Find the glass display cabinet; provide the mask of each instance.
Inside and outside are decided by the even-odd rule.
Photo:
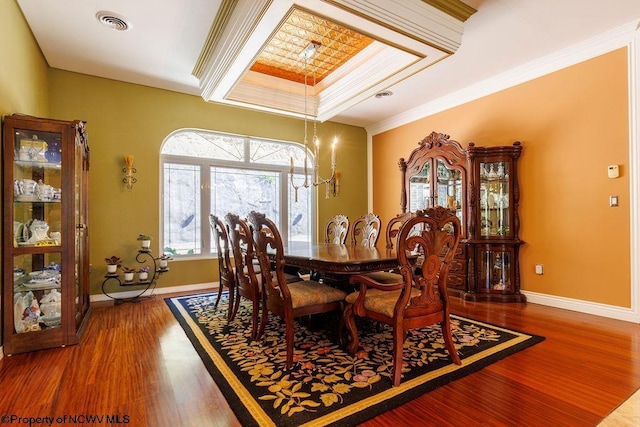
[[[450,140],[448,135],[434,132],[419,142],[419,147],[412,152],[408,160],[400,159],[399,164],[402,175],[401,208],[403,213],[408,211],[413,212],[435,206],[442,206],[454,210],[461,222],[463,240],[467,236],[467,161],[466,152],[457,141]],[[466,243],[461,241],[457,252],[449,271],[448,286],[452,293],[459,293],[466,290],[467,285],[466,250]]]
[[[89,313],[88,192],[89,151],[84,122],[43,119],[20,115],[4,117],[3,148],[3,214],[3,333],[5,354],[12,354],[78,343]]]
[[[469,230],[468,242],[469,246],[468,257],[469,270],[475,272],[469,278],[469,289],[464,295],[465,299],[473,300],[513,302],[525,302],[527,297],[520,293],[519,248],[523,243],[518,237],[519,227],[518,205],[519,201],[519,187],[517,177],[517,162],[521,154],[522,148],[520,142],[515,142],[512,146],[500,147],[476,147],[473,143],[469,144],[467,151],[471,167],[472,174],[470,178],[471,184]]]

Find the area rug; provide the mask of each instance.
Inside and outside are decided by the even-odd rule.
[[[283,326],[278,316],[270,315],[262,341],[251,342],[251,305],[244,300],[234,320],[226,322],[228,302],[225,294],[215,310],[215,293],[165,299],[167,303],[243,426],[353,426],[402,404],[418,396],[471,373],[540,341],[544,338],[453,315],[451,330],[462,361],[461,367],[452,363],[444,346],[439,325],[410,331],[404,349],[403,383],[398,387],[391,386],[392,343],[391,328],[368,322],[359,323],[359,335],[362,350],[353,357],[338,345],[336,317],[304,318],[296,325],[294,368],[285,371],[285,350]]]

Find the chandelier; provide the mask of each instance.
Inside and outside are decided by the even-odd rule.
[[[311,119],[308,114],[308,70],[309,60],[314,56],[322,44],[316,41],[312,41],[300,54],[303,58],[304,66],[304,134],[303,142],[304,148],[304,181],[298,185],[294,181],[294,160],[291,156],[290,173],[290,182],[294,190],[295,202],[298,202],[298,189],[313,186],[325,185],[325,198],[329,198],[330,194],[330,187],[336,188],[336,151],[337,137],[334,137],[331,150],[331,174],[329,178],[322,178],[319,174],[319,155],[320,141],[317,135],[317,104],[316,97],[313,95],[313,118]],[[313,175],[310,179],[308,171],[308,159],[309,145],[308,130],[309,120],[313,121],[313,131],[311,140],[314,148],[314,160]],[[315,67],[312,72],[313,86],[315,89],[316,83]]]

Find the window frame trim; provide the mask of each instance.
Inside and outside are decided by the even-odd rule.
[[[217,258],[217,253],[212,241],[212,235],[209,222],[209,214],[211,203],[211,172],[214,167],[237,169],[278,172],[280,176],[280,217],[278,227],[281,233],[283,241],[288,241],[289,235],[289,228],[285,227],[289,214],[289,203],[296,203],[290,200],[291,184],[289,180],[290,166],[267,163],[251,162],[250,154],[251,150],[251,141],[259,140],[288,145],[292,145],[304,151],[305,147],[297,142],[286,141],[247,135],[243,135],[196,128],[184,128],[172,132],[166,136],[160,147],[159,159],[160,167],[160,222],[159,239],[162,253],[164,252],[165,204],[165,163],[200,166],[200,206],[201,212],[208,212],[200,217],[201,236],[201,254],[174,255],[176,260],[197,260]],[[173,154],[163,154],[162,150],[169,139],[177,134],[187,132],[203,132],[234,137],[242,138],[244,146],[244,157],[242,161],[210,158],[195,157]],[[317,186],[311,185],[305,190],[312,191],[310,195],[309,212],[311,220],[310,229],[310,237],[312,241],[317,241]],[[307,146],[307,155],[309,160],[308,169],[312,171],[315,159],[312,151]],[[294,166],[294,174],[304,175],[304,166]],[[313,172],[308,177],[313,180]],[[305,191],[304,186],[297,191]],[[208,234],[203,230],[209,230]]]

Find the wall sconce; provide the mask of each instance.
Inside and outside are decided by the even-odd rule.
[[[134,157],[130,155],[125,155],[124,158],[125,164],[125,168],[122,169],[125,174],[125,178],[124,176],[123,181],[126,185],[127,189],[132,190],[133,186],[138,180],[132,175],[138,171],[133,167]]]
[[[334,197],[338,197],[339,193],[340,182],[341,172],[337,170],[336,169],[334,179],[332,182],[332,192]]]

